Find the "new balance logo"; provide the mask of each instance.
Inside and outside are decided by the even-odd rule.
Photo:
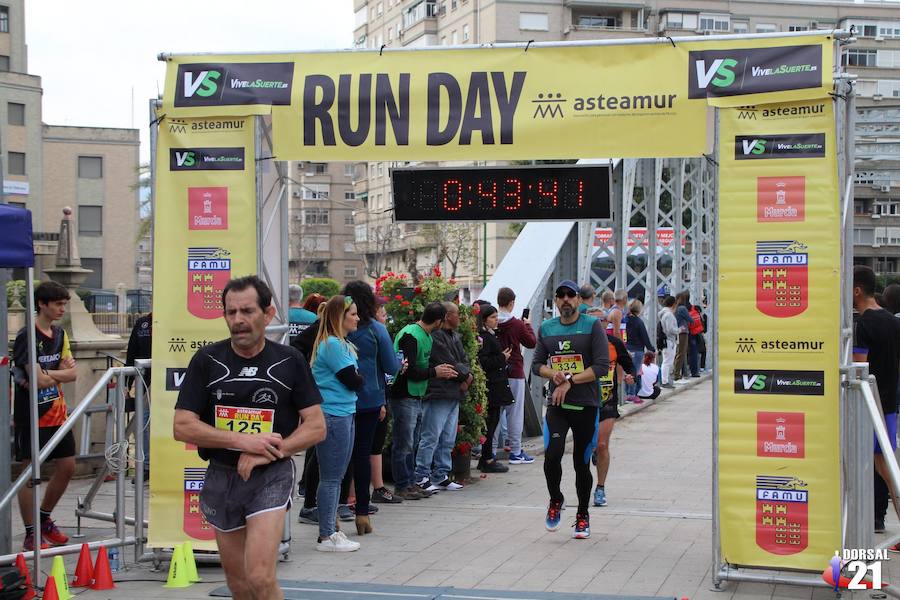
[[[239,373],[237,377],[253,377],[257,374],[258,368],[256,367],[243,367]]]

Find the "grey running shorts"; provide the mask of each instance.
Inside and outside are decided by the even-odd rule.
[[[291,497],[294,484],[294,464],[291,458],[274,462],[266,466],[253,468],[249,479],[245,482],[234,467],[211,463],[207,470],[200,498],[200,507],[207,521],[217,530],[223,532],[235,531],[245,527],[247,519],[262,513],[278,510],[285,511],[291,507]]]

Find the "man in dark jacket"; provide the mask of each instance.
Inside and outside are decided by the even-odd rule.
[[[521,445],[522,432],[524,424],[525,376],[521,346],[532,350],[536,345],[536,337],[528,320],[522,320],[513,316],[516,296],[512,289],[503,286],[498,292],[499,322],[497,336],[503,348],[512,349],[508,361],[508,382],[514,398],[513,403],[502,408],[506,416],[508,435],[510,445],[509,464],[529,464],[534,462],[534,458],[525,453]]]
[[[434,377],[430,378],[423,404],[420,439],[416,459],[416,483],[427,491],[460,490],[463,486],[448,478],[452,466],[451,453],[456,437],[458,420],[459,404],[473,379],[467,357],[460,338],[456,331],[460,322],[459,306],[452,302],[443,302],[446,314],[441,328],[432,333],[433,343],[429,362],[431,368],[445,363],[453,367],[457,375],[449,379]]]
[[[136,320],[131,332],[127,348],[125,366],[134,366],[137,359],[151,359],[152,333],[152,312]],[[142,429],[143,434],[144,474],[144,483],[149,481],[150,457],[150,440],[149,421],[150,417],[149,400],[149,394],[151,379],[151,370],[147,369],[143,373],[141,380],[131,377],[126,378],[126,388],[130,390],[133,382],[144,387],[143,394],[144,405]],[[135,400],[137,389],[135,386]]]

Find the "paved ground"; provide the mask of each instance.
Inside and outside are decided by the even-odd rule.
[[[612,442],[613,461],[607,484],[609,506],[591,509],[591,539],[573,540],[567,527],[551,534],[542,525],[547,499],[540,458],[532,465],[512,466],[509,473],[478,479],[463,491],[443,493],[422,501],[386,506],[373,519],[375,534],[361,538],[362,550],[349,554],[325,554],[314,551],[316,528],[293,523],[292,561],[279,565],[278,578],[291,581],[348,582],[429,587],[437,586],[491,590],[550,592],[554,593],[621,594],[699,599],[834,598],[830,590],[766,584],[728,584],[723,592],[710,591],[711,545],[711,383],[703,380],[698,386],[669,395],[617,423]],[[184,590],[166,590],[161,586],[166,576],[141,563],[117,574],[119,589],[109,592],[85,592],[84,598],[202,598],[224,581],[220,568],[200,567],[205,582]],[[570,509],[564,513],[564,525],[569,526],[574,518],[574,478],[567,462],[563,482]],[[105,484],[97,509],[112,503],[113,484]],[[61,526],[74,526],[72,511],[57,510]],[[887,577],[900,581],[900,569],[887,564]],[[103,536],[109,528],[89,529],[91,537]],[[69,574],[74,569],[74,556],[67,561]],[[72,487],[86,489],[86,481]],[[895,521],[888,526],[900,531]]]

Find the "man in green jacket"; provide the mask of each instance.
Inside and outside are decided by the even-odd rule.
[[[394,350],[403,355],[402,360],[407,361],[407,366],[397,377],[392,387],[390,404],[393,419],[392,436],[392,472],[396,488],[396,495],[408,500],[417,500],[432,494],[415,485],[415,437],[416,427],[422,412],[422,398],[426,395],[429,378],[454,379],[458,374],[452,365],[444,364],[428,367],[432,345],[431,333],[442,326],[447,311],[440,302],[432,302],[426,306],[419,321],[404,327],[395,337]]]

